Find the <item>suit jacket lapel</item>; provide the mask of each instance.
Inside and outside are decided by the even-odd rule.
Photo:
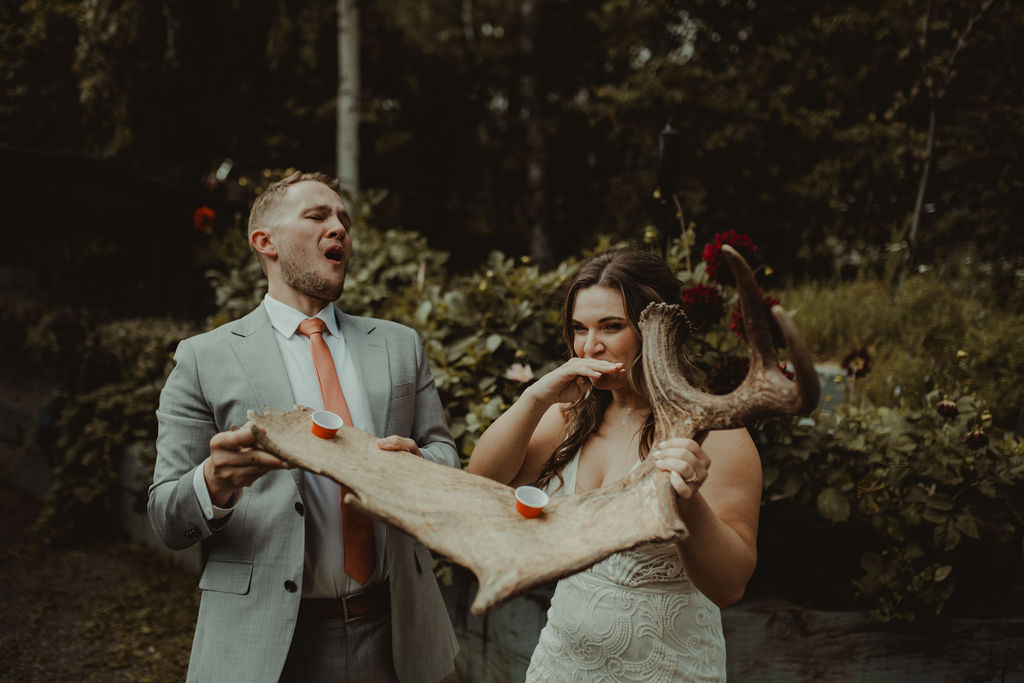
[[[345,340],[346,346],[354,361],[369,408],[371,425],[367,431],[382,436],[387,436],[386,432],[388,425],[388,408],[390,403],[391,383],[386,342],[382,334],[376,332],[376,325],[364,318],[360,319],[346,314],[338,309],[339,328]]]
[[[285,366],[275,337],[275,333],[262,303],[257,309],[237,322],[231,332],[239,337],[232,346],[248,379],[260,408],[268,406],[277,409],[287,410],[294,406],[294,398]]]
[[[273,328],[261,303],[253,312],[237,321],[231,331],[239,338],[232,344],[237,358],[248,379],[260,409],[267,407],[282,410],[290,410],[295,404],[294,396]],[[302,469],[293,469],[292,474],[301,495],[304,499],[304,474]]]

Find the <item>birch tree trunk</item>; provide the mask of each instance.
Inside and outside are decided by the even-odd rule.
[[[358,7],[355,0],[337,0],[338,52],[338,80],[336,98],[337,111],[336,128],[336,172],[348,203],[353,205],[359,189],[359,114],[360,80]],[[355,215],[355,206],[349,205],[349,211]]]
[[[537,8],[534,0],[526,0],[521,4],[520,12],[523,28],[520,43],[525,69],[520,78],[520,89],[523,102],[520,114],[526,134],[527,180],[528,194],[526,212],[531,257],[542,267],[549,267],[554,263],[545,223],[546,188],[545,167],[546,145],[541,118],[542,110],[542,96],[539,86],[534,43],[537,32]]]

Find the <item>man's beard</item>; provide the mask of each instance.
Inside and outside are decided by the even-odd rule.
[[[283,278],[292,288],[309,297],[326,302],[332,302],[338,299],[343,291],[344,281],[344,272],[340,282],[337,284],[313,272],[308,271],[288,261],[282,261],[281,265]]]

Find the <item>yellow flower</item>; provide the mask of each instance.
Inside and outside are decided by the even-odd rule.
[[[967,358],[968,354],[965,350],[961,349],[959,350],[958,350],[956,355],[958,359]]]

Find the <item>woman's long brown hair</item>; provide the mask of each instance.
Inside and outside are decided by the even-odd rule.
[[[568,347],[570,356],[574,356],[572,321],[576,296],[580,290],[595,286],[614,288],[622,293],[626,314],[632,326],[639,332],[638,323],[641,312],[652,302],[662,302],[682,306],[682,286],[662,259],[652,252],[629,249],[605,251],[593,257],[581,266],[569,283],[563,306],[563,339]],[[586,394],[565,409],[565,436],[543,467],[535,485],[542,488],[555,476],[562,485],[561,470],[590,437],[599,429],[606,409],[612,399],[611,392],[591,387]],[[642,364],[642,338],[641,348],[627,370],[627,378],[637,394],[649,402]],[[645,459],[651,448],[654,432],[654,414],[649,414],[640,429],[639,453],[641,460]]]

